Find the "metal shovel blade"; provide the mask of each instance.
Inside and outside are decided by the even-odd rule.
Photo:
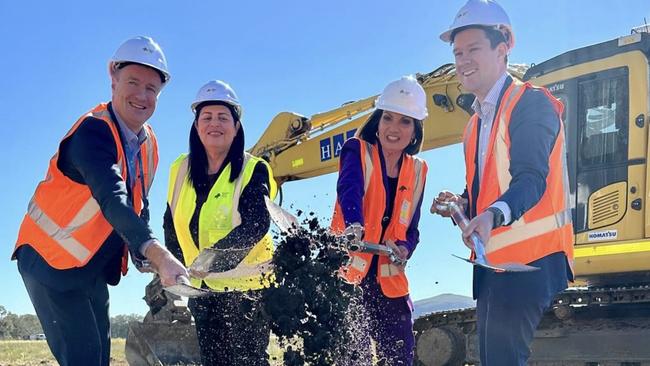
[[[210,272],[206,275],[205,279],[224,279],[237,278],[257,276],[262,274],[267,273],[273,270],[273,265],[270,260],[256,265],[245,264],[243,262],[233,269],[227,271],[221,272]]]
[[[211,291],[204,289],[194,287],[188,284],[182,283],[171,285],[172,286],[163,287],[164,290],[169,292],[175,295],[189,298],[200,297],[208,295],[212,292]]]
[[[456,255],[452,254],[453,257],[460,259],[475,266],[481,267],[499,273],[510,272],[508,273],[517,272],[530,272],[539,270],[538,267],[531,266],[523,264],[513,263],[503,263],[497,266],[479,262],[475,261]]]
[[[498,266],[502,268],[507,272],[531,272],[536,271],[541,269],[539,267],[531,266],[524,264],[509,262],[505,263],[502,263]]]
[[[216,250],[212,248],[206,248],[200,252],[200,253],[195,259],[190,266],[189,269],[198,272],[209,272],[209,270],[216,259],[218,254]]]
[[[269,213],[272,220],[281,231],[285,233],[290,234],[294,231],[299,227],[299,223],[297,218],[293,215],[285,210],[277,204],[265,196],[265,202]]]

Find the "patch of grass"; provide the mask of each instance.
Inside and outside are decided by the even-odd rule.
[[[57,363],[51,353],[46,341],[8,340],[0,340],[0,366],[57,366]],[[125,356],[125,339],[111,339],[111,366],[128,366]],[[271,333],[270,343],[267,350],[271,366],[281,366],[283,363],[283,350],[280,346],[277,337]],[[300,347],[301,342],[297,340],[289,343],[295,347]]]
[[[56,366],[57,363],[51,353],[46,341],[8,340],[0,340],[0,366]],[[111,339],[111,365],[122,366],[127,366],[124,351],[125,339]]]

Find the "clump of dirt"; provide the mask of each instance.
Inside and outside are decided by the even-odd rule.
[[[302,219],[302,227],[296,228],[292,234],[282,234],[277,237],[279,244],[273,258],[275,269],[275,284],[265,291],[262,299],[263,307],[262,314],[270,324],[271,330],[277,335],[284,350],[284,365],[330,365],[361,364],[360,359],[363,352],[359,352],[361,328],[364,320],[360,304],[361,293],[359,289],[343,281],[338,274],[339,268],[346,263],[349,258],[341,240],[328,233],[327,229],[321,226],[313,211]],[[302,341],[302,347],[296,347],[296,337]]]

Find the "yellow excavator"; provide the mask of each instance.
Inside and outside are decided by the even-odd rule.
[[[570,51],[533,66],[509,65],[509,72],[516,77],[547,88],[566,105],[564,113],[574,228],[576,284],[559,295],[537,331],[529,364],[543,366],[650,365],[650,211],[645,209],[646,200],[650,198],[648,159],[650,155],[648,143],[650,103],[650,31],[646,26],[633,29],[630,35]],[[265,159],[270,163],[278,183],[309,178],[337,171],[340,148],[374,109],[375,95],[310,117],[284,111],[276,116],[250,152]],[[430,366],[478,364],[474,308],[425,315],[415,321],[417,364]],[[455,75],[454,65],[446,64],[432,72],[415,76],[427,92],[429,117],[424,121],[425,131],[423,150],[433,149],[460,142],[463,130],[470,116],[474,96],[464,92]]]
[[[650,34],[646,27],[638,27],[627,36],[570,51],[533,66],[509,65],[509,72],[516,77],[547,88],[565,104],[564,118],[566,130],[573,219],[575,234],[575,265],[577,280],[574,287],[558,296],[553,309],[537,332],[530,363],[536,365],[650,365],[650,228],[650,211],[645,210],[645,201],[650,195],[646,181],[650,178],[648,141],[650,104],[649,68],[650,56]],[[345,104],[337,109],[307,117],[294,113],[283,112],[276,116],[250,152],[269,161],[279,185],[288,181],[304,179],[336,171],[341,147],[373,110],[376,95],[362,100]],[[430,73],[416,75],[427,94],[429,115],[425,122],[424,151],[460,142],[463,130],[470,115],[473,96],[464,92],[456,77],[454,65],[444,65]],[[470,309],[429,315],[416,320],[418,362],[423,365],[449,365],[478,363],[474,324],[474,310]]]

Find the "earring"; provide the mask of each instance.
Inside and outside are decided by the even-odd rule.
[[[415,145],[417,141],[416,137],[413,137],[410,144],[413,145]]]
[[[375,136],[376,134],[376,138],[379,138],[378,131],[376,131]]]

